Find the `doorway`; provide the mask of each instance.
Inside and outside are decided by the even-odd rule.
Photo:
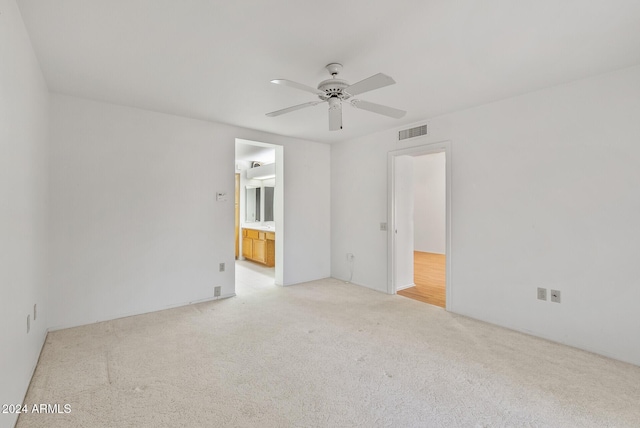
[[[282,285],[284,274],[284,229],[283,224],[284,200],[284,164],[283,147],[267,143],[240,139],[236,139],[235,150],[236,196],[236,227],[235,231],[236,249],[236,260],[246,266],[253,264],[262,274],[271,277],[271,284]]]
[[[388,242],[389,246],[388,256],[388,294],[398,294],[448,309],[451,305],[450,256],[450,202],[451,185],[450,174],[451,166],[450,146],[448,142],[425,145],[389,152],[388,156],[389,212]]]

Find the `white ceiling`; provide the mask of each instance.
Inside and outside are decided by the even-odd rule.
[[[640,63],[640,0],[459,0],[325,0],[321,1],[261,0],[228,1],[220,0],[17,0],[50,89],[61,93],[331,143],[422,120],[441,114]],[[359,98],[409,111],[405,118],[397,120],[345,106],[343,131],[329,132],[326,103],[270,119],[265,113],[316,99],[313,94],[269,83],[272,79],[285,78],[312,86],[329,77],[323,66],[331,62],[341,62],[345,67],[340,77],[353,83],[380,72],[393,76],[397,84],[364,94]]]
[[[245,141],[247,140],[236,140],[235,149],[235,161],[253,161],[260,162],[264,164],[270,164],[275,162],[275,148],[260,146]]]

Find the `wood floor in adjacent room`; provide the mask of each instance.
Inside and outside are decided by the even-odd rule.
[[[396,292],[400,295],[444,308],[446,306],[445,269],[446,256],[442,254],[437,254],[424,252],[414,251],[414,280],[415,286]]]

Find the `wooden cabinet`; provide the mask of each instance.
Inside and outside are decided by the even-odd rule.
[[[252,259],[253,257],[253,241],[251,238],[243,237],[242,242],[242,256],[248,259]]]
[[[266,240],[253,240],[253,255],[252,260],[266,264]]]
[[[254,229],[248,229],[244,228],[242,233],[243,239],[242,238],[243,248],[242,253],[245,258],[250,260],[264,264],[270,267],[275,266],[275,233]]]

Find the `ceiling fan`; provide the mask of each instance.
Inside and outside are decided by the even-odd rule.
[[[353,107],[365,110],[398,119],[406,115],[405,111],[374,103],[352,98],[357,95],[397,83],[390,77],[381,73],[376,74],[366,79],[350,85],[347,81],[336,78],[343,66],[338,63],[331,63],[325,67],[333,77],[319,83],[316,90],[312,87],[285,79],[275,79],[270,82],[291,87],[312,93],[318,96],[321,101],[312,101],[265,114],[270,117],[274,117],[297,110],[327,102],[329,106],[329,129],[333,131],[342,129],[342,102],[348,100]]]

